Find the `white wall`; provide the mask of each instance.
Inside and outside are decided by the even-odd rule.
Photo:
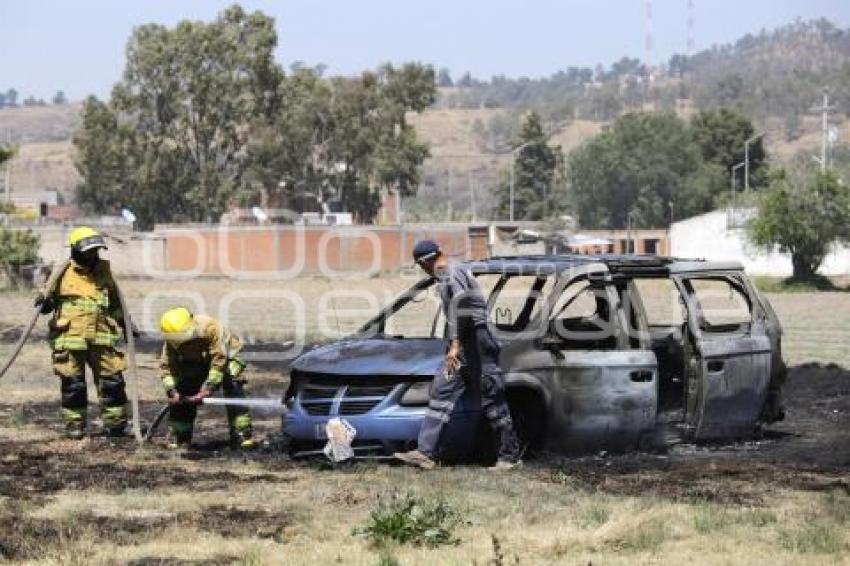
[[[672,224],[670,231],[671,253],[674,257],[740,261],[750,275],[789,276],[793,273],[790,254],[766,253],[749,242],[744,228],[727,228],[727,210],[719,210],[677,222]],[[836,249],[824,261],[819,271],[822,275],[850,275],[850,248],[844,246]]]
[[[110,261],[113,273],[120,275],[144,276],[163,272],[165,265],[165,237],[156,234],[109,228],[103,228],[102,231],[112,237],[107,238],[108,250],[101,251],[101,257]],[[37,226],[30,228],[39,235],[41,240],[39,255],[44,262],[57,264],[65,260],[69,255],[67,239],[72,226]]]

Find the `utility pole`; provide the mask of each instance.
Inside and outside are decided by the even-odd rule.
[[[735,198],[736,176],[736,171],[740,168],[745,166],[746,164],[744,161],[733,166],[731,169],[730,187],[731,205],[732,210],[734,211],[735,205]]]
[[[11,181],[11,159],[6,162],[5,166],[5,170],[4,187],[6,194],[6,199],[10,204],[12,200]]]
[[[7,202],[12,203],[11,171],[12,169],[12,159],[9,159],[5,164],[4,188]],[[8,148],[12,148],[12,133],[11,129],[7,129],[7,144]]]
[[[756,134],[746,140],[745,141],[744,177],[745,185],[745,191],[748,195],[749,189],[749,148],[750,144],[765,135],[765,131],[760,133]]]
[[[527,146],[532,144],[534,142],[527,142],[511,150],[510,169],[510,174],[509,211],[510,209],[509,218],[512,223],[515,219],[514,208],[515,180],[515,174],[514,167],[515,155]]]
[[[829,112],[835,108],[835,106],[829,106],[829,100],[828,89],[824,87],[823,96],[823,102],[822,106],[811,109],[816,112],[821,112],[822,116],[822,144],[820,162],[822,172],[826,172],[828,163],[827,162],[828,129],[828,120]]]
[[[452,219],[452,210],[451,187],[452,175],[450,165],[447,169],[447,192],[446,196],[447,202],[447,214],[449,223]]]
[[[510,172],[509,205],[509,219],[512,223],[514,220],[514,197],[515,185],[514,162],[514,154],[515,153],[511,152],[510,163]]]
[[[477,216],[475,194],[475,186],[474,188],[475,180],[474,171],[469,171],[468,176],[470,203],[473,223],[477,221]]]

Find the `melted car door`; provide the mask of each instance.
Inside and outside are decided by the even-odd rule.
[[[676,277],[676,282],[686,302],[688,311],[687,364],[686,422],[695,439],[712,439],[745,436],[754,431],[766,395],[771,369],[771,343],[766,331],[760,303],[752,298],[744,282],[736,274],[689,274]]]
[[[552,308],[548,334],[543,343],[551,353],[555,365],[550,386],[553,424],[561,431],[559,448],[583,451],[606,447],[617,448],[635,446],[655,425],[657,398],[657,361],[651,349],[632,345],[630,319],[637,320],[625,311],[615,287],[608,282],[585,278],[571,281],[562,291]]]

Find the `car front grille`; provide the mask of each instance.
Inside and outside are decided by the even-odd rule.
[[[299,393],[299,400],[306,413],[312,416],[346,415],[346,416],[366,414],[380,404],[390,394],[399,384],[364,385],[331,385],[308,382],[301,386]]]
[[[357,401],[341,402],[339,409],[339,415],[358,415],[367,413],[380,403],[380,400],[368,400],[364,401]]]
[[[305,410],[309,415],[316,416],[326,416],[330,415],[332,404],[331,402],[315,402],[313,403],[302,403]]]

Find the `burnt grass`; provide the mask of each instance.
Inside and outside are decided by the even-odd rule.
[[[537,475],[542,481],[569,484],[588,491],[625,496],[654,496],[669,500],[691,502],[707,501],[719,503],[758,505],[767,502],[772,491],[782,488],[816,492],[840,490],[850,493],[850,371],[836,365],[805,364],[790,369],[784,391],[786,419],[770,426],[762,437],[721,444],[677,446],[668,454],[633,453],[621,455],[598,455],[550,461]]]
[[[28,517],[14,507],[0,513],[0,558],[12,560],[42,559],[55,552],[59,552],[82,539],[105,540],[116,546],[128,546],[155,539],[169,530],[185,531],[193,529],[212,532],[227,538],[250,537],[284,542],[284,530],[291,522],[291,518],[285,514],[272,513],[262,510],[213,505],[196,512],[142,518],[97,516],[87,513],[59,520]],[[187,563],[152,557],[149,561],[142,560],[136,563]],[[221,557],[221,563],[230,563],[229,557]]]
[[[241,484],[265,481],[278,482],[280,478],[271,474],[245,475],[223,470],[189,471],[177,466],[160,466],[150,462],[142,465],[129,462],[130,446],[126,443],[120,448],[104,441],[102,447],[95,444],[89,452],[73,453],[43,452],[29,443],[15,442],[0,442],[0,495],[14,499],[38,499],[61,490],[93,490],[116,493],[129,489],[186,488],[195,491],[209,491],[233,488]]]
[[[558,484],[590,492],[619,496],[656,497],[671,501],[769,505],[771,493],[784,489],[818,492],[837,490],[850,493],[850,371],[835,365],[807,365],[791,368],[785,390],[786,420],[771,426],[763,437],[713,445],[679,445],[666,454],[599,454],[573,458],[545,458],[532,463],[521,473],[526,480]],[[0,508],[0,560],[28,560],[53,555],[79,540],[107,541],[118,546],[138,544],[176,528],[212,531],[226,537],[252,537],[284,541],[284,529],[293,518],[254,508],[211,506],[196,512],[150,517],[104,517],[85,513],[68,519],[47,519],[28,516],[22,509],[47,501],[60,490],[118,493],[128,489],[182,489],[193,491],[239,490],[239,486],[259,482],[277,483],[291,480],[274,472],[305,466],[268,454],[253,457],[268,473],[241,474],[239,469],[244,457],[207,441],[196,457],[217,462],[215,467],[188,470],[176,459],[153,447],[146,458],[136,458],[133,440],[111,441],[105,438],[91,438],[85,450],[68,451],[59,443],[16,440],[9,433],[0,443],[0,495],[6,499]],[[28,404],[22,407],[0,406],[0,424],[14,432],[12,418],[57,429],[56,404]],[[136,562],[140,564],[190,564],[174,558],[153,557]],[[152,404],[143,408],[146,419],[158,409]],[[321,465],[307,466],[312,473],[323,474]],[[219,563],[230,563],[234,557],[222,556]]]

